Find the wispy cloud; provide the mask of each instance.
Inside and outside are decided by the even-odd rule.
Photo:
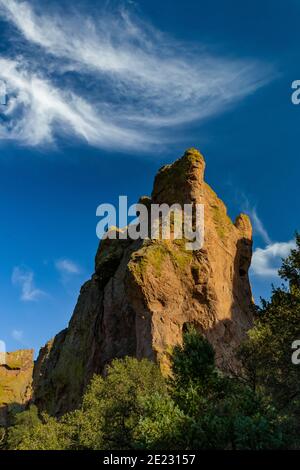
[[[276,277],[281,264],[281,259],[287,257],[291,249],[295,248],[295,242],[296,241],[292,240],[288,242],[278,242],[267,245],[265,248],[256,248],[253,254],[251,269],[252,273],[258,276],[267,277]]]
[[[110,14],[102,10],[96,18],[87,17],[82,13],[49,14],[43,4],[43,11],[33,8],[29,2],[14,0],[0,0],[0,15],[18,30],[20,39],[18,51],[22,50],[22,56],[2,58],[0,65],[0,76],[7,81],[10,99],[5,121],[2,125],[0,137],[18,139],[28,144],[37,145],[53,141],[59,133],[71,134],[84,139],[93,146],[103,147],[143,149],[155,144],[159,136],[161,142],[167,142],[170,135],[167,128],[193,121],[200,121],[214,114],[222,112],[229,106],[258,89],[271,79],[271,68],[255,61],[219,57],[212,54],[202,45],[194,46],[181,43],[169,37],[122,8]]]
[[[248,197],[245,192],[238,189],[234,187],[237,202],[241,208],[241,210],[245,213],[250,217],[253,228],[254,234],[259,236],[263,240],[266,245],[270,245],[272,242],[271,238],[265,225],[261,218],[258,214],[257,209],[250,201]],[[230,186],[234,186],[233,185],[230,181]]]
[[[73,281],[77,283],[80,279],[79,275],[83,272],[80,266],[75,262],[71,260],[66,258],[61,258],[63,259],[60,259],[55,262],[55,266],[60,276],[60,280],[61,282],[68,291],[70,284],[73,285]]]
[[[68,259],[61,259],[56,261],[55,265],[57,269],[60,273],[71,274],[79,274],[81,271],[80,267],[73,261]]]
[[[0,58],[0,77],[7,82],[7,90],[11,97],[8,102],[8,106],[4,109],[5,121],[0,124],[0,138],[20,141],[30,147],[53,142],[56,130],[60,127],[60,132],[74,133],[86,140],[90,144],[98,146],[114,146],[116,142],[121,142],[120,147],[130,145],[134,146],[141,145],[141,138],[137,132],[129,129],[125,130],[102,118],[87,101],[71,92],[58,89],[52,85],[49,79],[41,78],[41,76],[29,70],[29,65],[24,63]]]
[[[24,334],[22,330],[18,330],[14,329],[11,334],[13,339],[19,342],[22,342],[23,340]]]
[[[270,237],[262,221],[259,217],[255,208],[253,208],[247,211],[251,219],[253,225],[254,233],[258,234],[266,244],[270,245],[272,242]]]
[[[36,301],[45,295],[45,292],[35,287],[34,280],[34,273],[30,270],[23,268],[19,267],[15,267],[12,274],[12,281],[13,285],[19,286],[21,289],[21,297],[20,297],[22,301]]]

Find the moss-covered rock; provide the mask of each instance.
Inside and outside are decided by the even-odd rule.
[[[8,424],[10,412],[14,409],[20,409],[25,406],[30,399],[32,394],[32,383],[33,361],[33,350],[19,350],[14,352],[6,353],[4,362],[0,365],[0,425],[4,426]]]

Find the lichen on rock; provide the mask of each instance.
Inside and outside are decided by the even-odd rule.
[[[21,409],[30,401],[32,394],[32,383],[33,361],[33,350],[19,350],[17,351],[5,353],[5,362],[0,364],[0,426],[6,426],[9,422],[10,411],[14,409]]]

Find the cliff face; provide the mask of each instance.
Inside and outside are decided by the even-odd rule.
[[[205,238],[202,250],[186,252],[184,240],[102,240],[96,256],[95,273],[82,289],[68,328],[60,333],[42,349],[34,369],[34,395],[36,404],[54,414],[60,414],[77,406],[85,387],[94,373],[102,373],[106,365],[114,358],[129,355],[158,361],[163,371],[168,372],[168,353],[174,344],[181,342],[183,330],[188,323],[192,323],[205,335],[215,348],[217,363],[224,371],[238,367],[232,355],[252,323],[252,298],[248,275],[252,251],[252,228],[247,216],[239,215],[234,224],[227,215],[226,207],[204,180],[205,161],[196,149],[190,149],[177,161],[162,168],[156,176],[151,198],[142,198],[143,203],[203,203],[205,213]]]
[[[8,423],[9,411],[14,407],[20,409],[31,399],[32,389],[33,357],[33,350],[19,350],[5,355],[5,363],[0,363],[0,426],[6,426]]]

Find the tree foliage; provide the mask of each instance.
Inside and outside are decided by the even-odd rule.
[[[299,420],[300,416],[300,365],[295,365],[292,361],[292,346],[295,340],[300,340],[300,235],[296,233],[296,247],[283,262],[279,274],[285,283],[279,288],[273,288],[270,300],[262,300],[262,306],[258,309],[254,328],[249,332],[248,339],[241,347],[239,355],[244,367],[244,375],[251,387],[273,400],[275,405],[281,414],[285,413],[290,421],[296,437],[300,430]]]

